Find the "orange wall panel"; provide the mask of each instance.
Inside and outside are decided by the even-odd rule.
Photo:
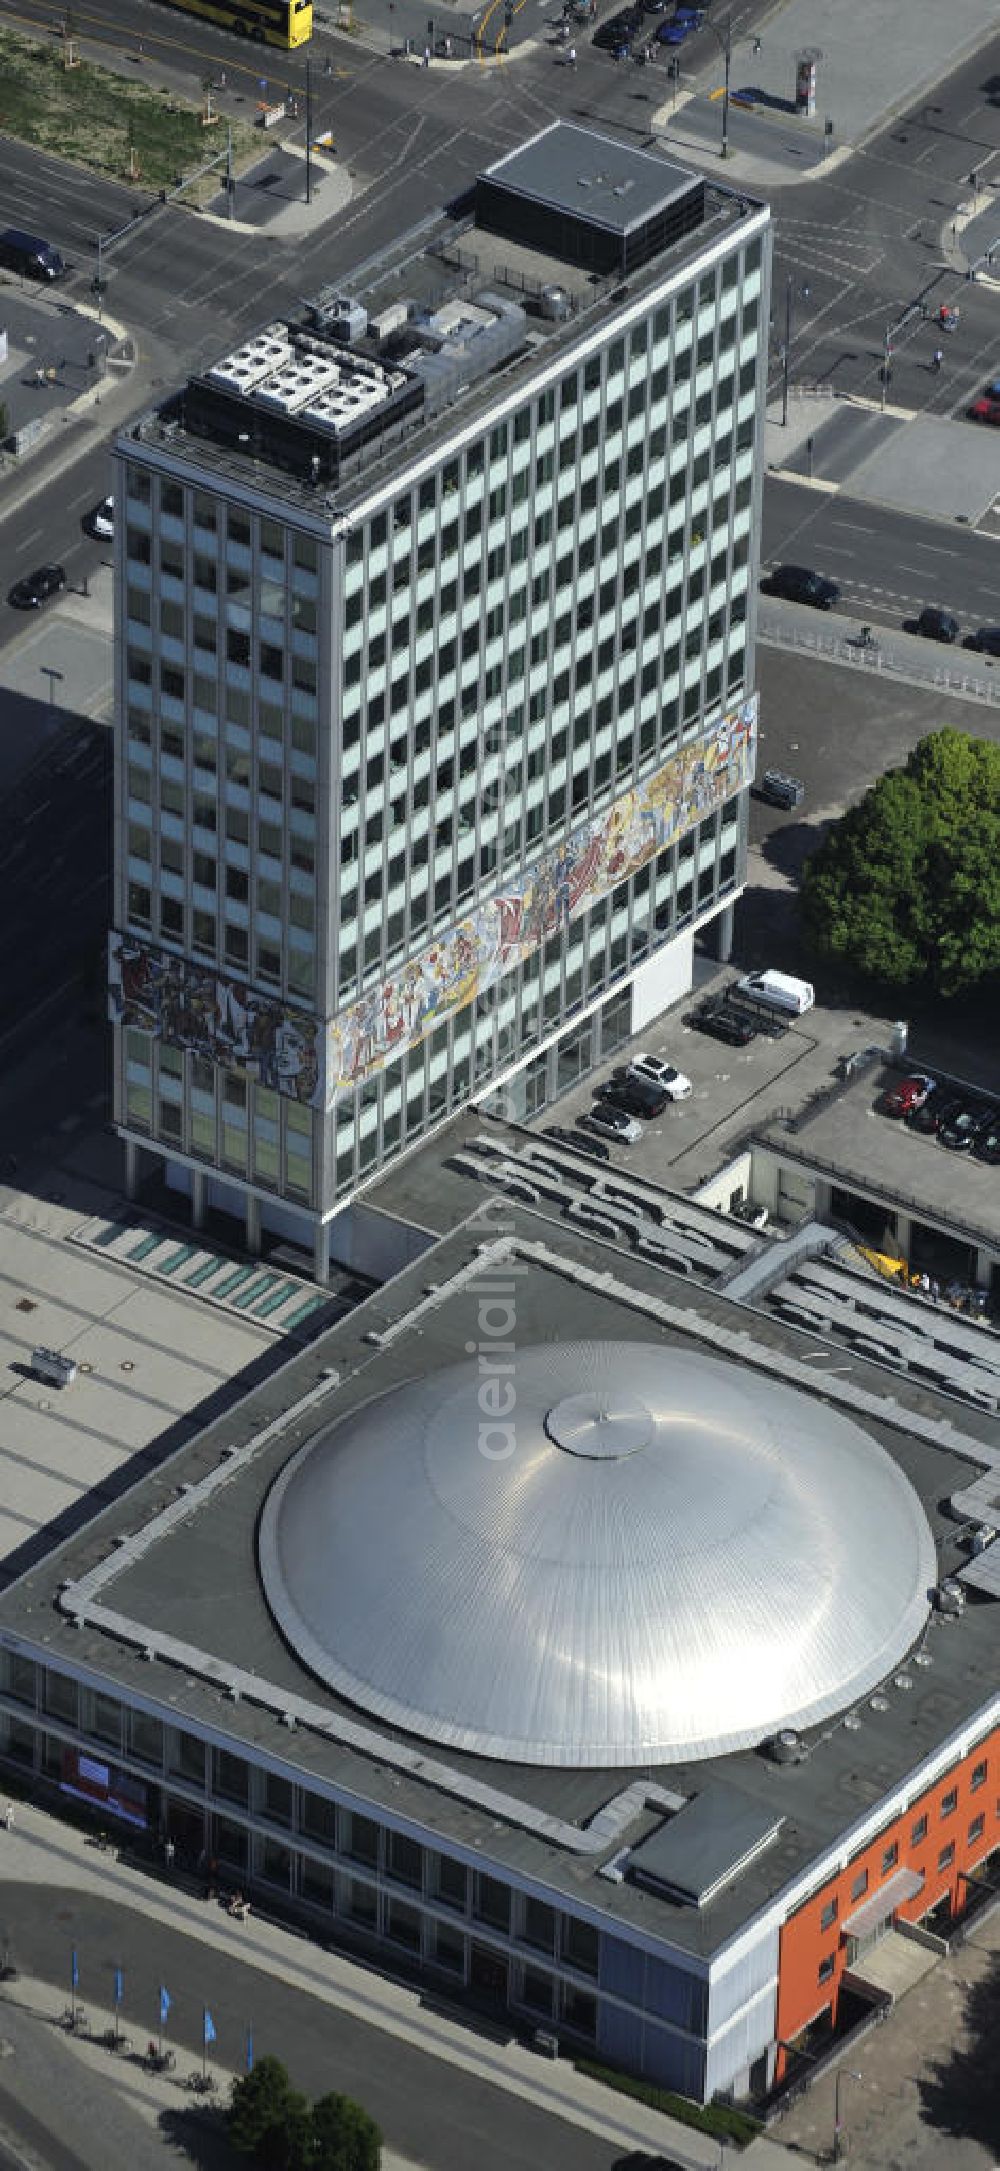
[[[1000,1843],[1000,1731],[996,1730],[912,1802],[904,1814],[888,1822],[877,1836],[791,1916],[781,1931],[776,2031],[779,2043],[789,2041],[827,2008],[835,2021],[841,1980],[848,1963],[843,1922],[901,1867],[916,1869],[924,1877],[923,1889],[893,1911],[899,1919],[919,1920],[946,1896],[957,1914],[967,1905],[968,1891],[963,1875]],[[939,1869],[940,1852],[953,1845],[953,1861]],[[941,1806],[954,1789],[957,1797],[953,1811]],[[922,1817],[927,1819],[926,1835],[913,1837]],[[867,1873],[867,1890],[858,1896],[857,1887],[863,1873]],[[835,1905],[835,1919],[824,1928],[824,1914]],[[777,2075],[781,2079],[785,2060],[779,2049]],[[832,1962],[832,1970],[824,1981],[819,1971]],[[985,1820],[981,1834],[973,1826],[980,1816]],[[896,1859],[886,1858],[896,1848]]]

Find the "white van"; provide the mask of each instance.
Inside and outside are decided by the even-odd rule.
[[[775,970],[769,969],[744,976],[737,983],[737,993],[775,1010],[801,1015],[813,1007],[815,999],[813,984]]]

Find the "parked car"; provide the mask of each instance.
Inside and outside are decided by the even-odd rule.
[[[941,1124],[949,1121],[962,1110],[963,1103],[953,1095],[948,1095],[939,1086],[927,1098],[922,1105],[904,1117],[908,1127],[921,1135],[934,1136]]]
[[[662,1089],[670,1100],[677,1100],[688,1097],[692,1092],[691,1080],[666,1060],[647,1053],[639,1053],[630,1063],[626,1074],[628,1078],[641,1078]]]
[[[1000,1110],[991,1109],[974,1143],[973,1150],[977,1157],[989,1165],[1000,1165]]]
[[[967,1103],[957,1107],[952,1113],[939,1122],[936,1134],[938,1143],[949,1150],[958,1151],[970,1151],[989,1119],[989,1112],[980,1105]]]
[[[1000,397],[993,397],[988,394],[975,399],[967,410],[968,418],[978,423],[995,426],[1000,425]]]
[[[626,1113],[646,1120],[658,1118],[667,1107],[667,1096],[663,1089],[643,1078],[626,1078],[609,1081],[598,1088],[598,1096],[604,1104],[622,1109]]]
[[[741,976],[728,991],[733,998],[760,1005],[770,1011],[797,1016],[803,1015],[814,1006],[815,998],[813,983],[771,967]]]
[[[635,1143],[643,1136],[642,1125],[624,1111],[604,1103],[597,1103],[589,1112],[582,1115],[576,1120],[582,1129],[595,1133],[599,1138],[612,1140],[617,1143]]]
[[[913,1074],[887,1089],[883,1094],[879,1103],[880,1112],[891,1117],[905,1117],[923,1107],[936,1087],[936,1080],[925,1074]]]
[[[661,25],[656,34],[658,42],[678,46],[697,26],[690,16],[677,12],[668,21]]]
[[[758,787],[761,798],[768,803],[786,810],[794,809],[803,802],[806,788],[801,780],[777,769],[768,769],[763,772]]]
[[[692,1022],[698,1029],[730,1046],[746,1047],[756,1038],[756,1027],[749,1019],[738,1017],[722,1004],[708,1006],[695,1013]]]
[[[967,636],[963,645],[968,649],[994,656],[1000,656],[1000,626],[981,627],[974,633]]]
[[[903,630],[911,630],[920,635],[949,645],[957,640],[960,630],[959,622],[951,613],[939,607],[924,607],[912,624],[906,626]]]
[[[15,608],[29,610],[40,608],[43,602],[66,587],[66,576],[62,565],[47,565],[39,568],[13,585],[8,594],[8,603]]]
[[[82,526],[89,536],[100,539],[110,539],[114,534],[113,495],[108,495],[103,499],[83,517]]]
[[[779,565],[760,584],[765,593],[825,610],[831,609],[840,599],[840,589],[836,583],[810,569],[792,565]]]
[[[547,1126],[544,1131],[543,1135],[554,1142],[584,1154],[589,1158],[606,1163],[610,1158],[608,1147],[597,1138],[583,1135],[561,1126]]]

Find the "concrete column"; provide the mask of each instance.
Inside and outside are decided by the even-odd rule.
[[[716,953],[720,962],[728,963],[732,954],[734,923],[734,907],[731,902],[724,907],[715,920]]]
[[[330,1267],[329,1228],[328,1224],[317,1224],[314,1236],[314,1279],[319,1286],[324,1288],[329,1285]]]
[[[206,1179],[204,1170],[195,1168],[192,1172],[191,1203],[191,1222],[193,1230],[201,1230],[204,1226],[206,1207]]]
[[[126,1139],[125,1174],[126,1196],[133,1201],[138,1194],[139,1174],[139,1146],[133,1139]]]
[[[260,1202],[252,1193],[247,1193],[245,1218],[246,1248],[252,1254],[259,1254],[261,1242],[261,1219]]]

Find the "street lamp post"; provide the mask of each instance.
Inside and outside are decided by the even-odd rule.
[[[792,330],[792,275],[788,274],[786,282],[785,337],[782,359],[783,366],[782,383],[782,427],[787,426],[788,415],[790,353]]]
[[[853,2069],[839,2069],[836,2074],[835,2089],[835,2117],[833,2162],[841,2161],[842,2108],[841,2103],[841,2095],[842,2085],[845,2080],[851,2080],[860,2083],[863,2077],[860,2071]]]
[[[729,147],[728,143],[730,94],[732,19],[727,16],[724,33],[709,19],[707,25],[711,30],[724,56],[725,68],[723,102],[721,155],[723,161],[729,157]]]

